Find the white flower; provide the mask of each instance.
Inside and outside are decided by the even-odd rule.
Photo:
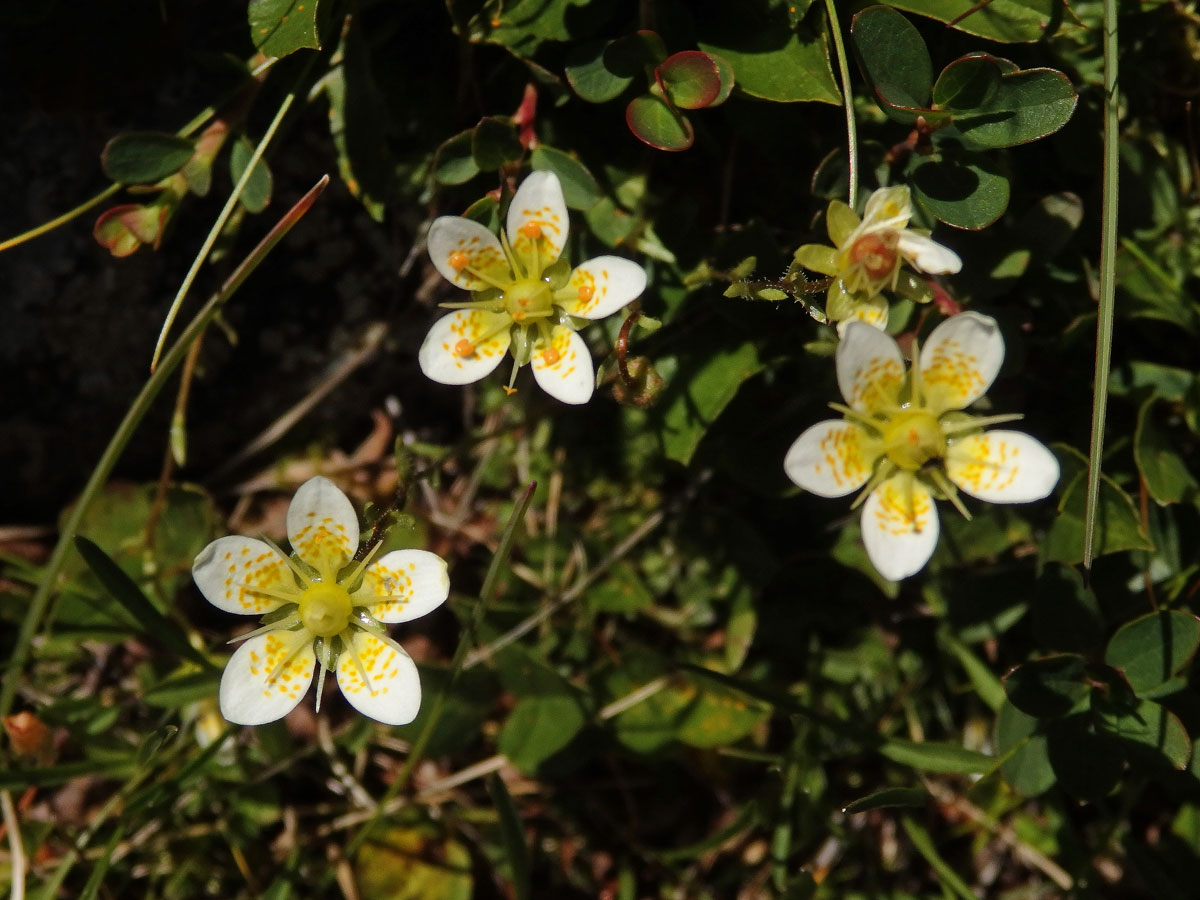
[[[420,369],[433,381],[453,385],[471,383],[492,372],[510,349],[515,359],[509,389],[521,365],[531,362],[536,382],[548,393],[567,404],[585,404],[594,390],[594,370],[588,347],[576,331],[576,319],[599,321],[635,299],[644,289],[647,275],[639,264],[614,256],[599,256],[570,271],[565,261],[558,263],[568,235],[568,216],[559,179],[550,172],[533,172],[523,181],[509,205],[506,232],[499,238],[481,224],[462,217],[446,216],[434,220],[427,238],[432,263],[451,283],[477,294],[476,300],[442,305],[458,310],[434,323],[419,352]]]
[[[298,561],[268,541],[239,536],[222,537],[207,546],[196,558],[192,569],[196,583],[208,602],[228,612],[263,616],[264,626],[237,640],[245,641],[230,659],[221,680],[219,695],[221,713],[229,722],[252,725],[275,721],[293,709],[307,691],[318,662],[321,666],[317,697],[317,710],[326,671],[334,671],[345,698],[363,714],[392,726],[412,722],[420,706],[421,692],[417,669],[408,654],[386,634],[383,623],[408,622],[433,610],[446,600],[450,588],[445,561],[423,550],[394,550],[373,563],[369,557],[351,564],[361,536],[356,514],[348,498],[329,480],[318,475],[301,485],[288,510],[286,523],[289,541]]]
[[[1021,432],[1005,430],[982,431],[983,427],[1020,418],[1016,415],[977,417],[958,412],[980,398],[992,384],[1004,357],[1003,341],[994,318],[968,312],[949,318],[935,328],[907,376],[900,349],[891,337],[871,326],[851,321],[836,351],[837,381],[847,405],[832,404],[846,419],[822,421],[808,429],[793,443],[784,460],[785,473],[798,485],[822,497],[841,497],[865,486],[861,526],[867,554],[882,576],[895,581],[920,571],[934,551],[939,529],[934,498],[948,499],[966,516],[956,489],[982,500],[999,503],[1029,502],[1047,497],[1059,479],[1058,459],[1040,442]]]
[[[827,294],[826,315],[830,322],[864,321],[881,329],[887,326],[888,304],[878,293],[886,288],[895,292],[902,262],[925,274],[953,274],[961,270],[961,260],[954,252],[932,240],[927,231],[907,227],[912,215],[911,195],[908,186],[900,185],[875,190],[868,200],[861,220],[847,204],[836,200],[830,203],[826,216],[827,231],[834,247],[812,244],[801,246],[796,252],[796,260],[806,268],[834,277]]]

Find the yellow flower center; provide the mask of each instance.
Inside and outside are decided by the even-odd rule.
[[[930,461],[943,458],[946,448],[946,437],[935,416],[925,409],[902,410],[883,429],[883,447],[887,458],[901,469],[909,471],[917,471]]]
[[[315,636],[328,637],[341,633],[347,626],[353,605],[348,591],[338,583],[316,581],[302,592],[299,602],[299,614],[304,627]]]
[[[543,318],[551,315],[552,295],[548,282],[537,279],[527,278],[517,280],[508,288],[504,290],[501,298],[508,313],[514,321],[519,323],[531,318]]]

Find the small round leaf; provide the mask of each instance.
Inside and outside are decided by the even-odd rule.
[[[720,68],[709,55],[700,51],[683,51],[668,58],[655,71],[655,75],[664,91],[677,108],[688,109],[700,109],[711,105],[721,93],[722,81]]]
[[[101,155],[101,163],[106,176],[115,182],[126,184],[152,184],[179,171],[191,158],[195,150],[193,141],[171,134],[156,132],[129,132],[116,136],[108,142]]]
[[[645,94],[632,100],[626,109],[626,121],[633,134],[645,143],[660,150],[681,151],[690,148],[694,141],[694,131],[688,120],[668,105],[663,99],[650,94]]]

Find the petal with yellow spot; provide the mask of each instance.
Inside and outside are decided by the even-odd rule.
[[[348,563],[358,548],[360,533],[357,515],[348,498],[333,482],[323,476],[315,476],[304,483],[297,491],[288,510],[286,521],[288,537],[293,549],[304,562],[316,569],[322,578],[330,578]]]
[[[421,701],[421,689],[417,668],[408,654],[372,633],[356,632],[349,639],[349,645],[339,657],[337,667],[337,682],[348,702],[362,713],[385,724],[400,725],[409,723],[416,717]]]
[[[445,561],[431,552],[414,549],[391,551],[367,567],[362,586],[352,597],[355,606],[366,606],[371,614],[381,622],[390,623],[406,622],[424,616],[447,600],[450,584]]]
[[[1060,471],[1058,460],[1044,444],[1023,432],[997,429],[985,433],[969,435],[953,442],[947,450],[945,462],[947,475],[956,486],[973,497],[993,503],[1019,503],[1036,501],[1048,496],[1058,482]]]
[[[810,427],[792,444],[785,457],[784,469],[790,479],[804,489],[823,497],[838,497],[846,495],[863,486],[870,476],[874,460],[865,458],[863,445],[866,435],[858,425],[842,420],[826,420]]]
[[[529,273],[531,277],[538,277],[545,268],[559,258],[565,246],[569,227],[568,214],[560,182],[557,176],[549,172],[532,172],[521,184],[515,193],[509,207],[506,223],[507,236],[517,258],[528,267],[535,258],[538,262],[537,271]]]
[[[868,412],[891,407],[897,403],[899,391],[905,375],[904,361],[899,348],[895,341],[879,329],[859,321],[851,321],[845,328],[835,354],[835,362],[839,387],[847,403],[855,410]]]
[[[231,657],[222,676],[219,691],[219,706],[225,719],[235,724],[256,725],[274,721],[284,716],[298,704],[308,690],[316,665],[311,635],[304,631],[297,632],[281,630],[251,638],[242,643]]]
[[[292,595],[298,596],[299,590],[295,577],[285,559],[264,541],[241,536],[225,536],[211,543],[196,557],[192,570],[195,582],[207,600],[219,609],[236,614],[262,615],[277,608]]]
[[[602,319],[614,313],[638,297],[646,287],[646,272],[638,263],[615,256],[601,256],[586,262],[572,271],[567,287],[560,294],[569,294],[566,300],[559,301],[559,305],[570,315],[592,320]]]
[[[510,328],[513,320],[506,313],[477,310],[459,310],[434,322],[418,353],[419,365],[426,376],[440,384],[461,385],[477,381],[492,372],[501,363],[511,343]]]
[[[438,217],[432,224],[427,237],[427,245],[431,260],[441,275],[457,286],[472,291],[509,284],[512,277],[501,243],[496,235],[478,222],[457,216]]]
[[[964,312],[946,319],[933,330],[920,353],[920,377],[925,404],[937,412],[964,408],[977,400],[988,390],[1000,369],[1004,356],[1004,343],[995,319],[975,312]]]
[[[905,471],[886,480],[874,489],[863,506],[861,528],[864,544],[871,562],[885,579],[896,581],[914,574],[924,567],[936,547],[939,531],[938,515],[931,492],[916,478]]]
[[[594,391],[594,370],[589,349],[581,336],[565,326],[557,325],[552,328],[550,341],[539,340],[535,346],[531,361],[536,382],[549,394],[562,402],[575,405],[586,403]]]

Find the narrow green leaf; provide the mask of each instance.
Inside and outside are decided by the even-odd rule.
[[[128,132],[112,138],[106,145],[101,156],[101,164],[106,176],[116,182],[127,184],[152,184],[179,171],[192,157],[195,150],[192,140],[171,134],[145,131],[147,132]]]
[[[926,805],[930,798],[928,793],[922,789],[906,788],[887,788],[852,802],[843,808],[842,812],[848,814],[855,814],[885,808],[922,807]]]
[[[527,900],[531,897],[530,888],[530,877],[531,863],[529,850],[519,813],[502,779],[493,773],[487,780],[488,791],[498,815],[502,839],[512,875],[513,896],[514,900]]]
[[[136,756],[136,761],[139,768],[146,767],[158,753],[178,735],[179,731],[178,725],[165,725],[153,731],[144,738],[139,746]]]
[[[261,213],[270,202],[273,186],[273,177],[264,159],[260,158],[248,180],[239,199],[243,206],[251,213]],[[255,146],[244,136],[232,144],[230,154],[230,166],[232,179],[235,183],[240,180],[254,152]]]
[[[1135,693],[1141,695],[1151,691],[1185,668],[1200,647],[1200,619],[1189,613],[1176,610],[1161,610],[1143,616],[1125,624],[1114,634],[1105,651],[1105,662],[1121,671]]]
[[[915,742],[899,739],[888,739],[879,748],[879,752],[888,759],[917,770],[949,774],[978,774],[988,771],[996,761],[992,757],[956,745],[926,742]]]
[[[317,31],[318,0],[249,0],[248,15],[251,41],[255,47],[267,56],[281,58],[301,49],[319,49],[321,45]]]
[[[937,874],[942,886],[947,888],[963,900],[977,900],[975,893],[944,859],[938,852],[929,832],[909,817],[901,817],[901,824],[916,850],[921,854]]]
[[[81,535],[75,535],[75,544],[80,554],[101,583],[129,614],[130,621],[148,638],[158,641],[176,655],[189,659],[206,669],[215,668],[206,656],[192,646],[186,636],[176,624],[164,616],[149,601],[135,583],[98,545]]]
[[[1000,709],[1006,698],[1004,685],[995,675],[989,666],[947,629],[938,636],[942,642],[960,662],[981,700],[993,711]]]
[[[128,776],[135,771],[135,762],[131,759],[115,761],[86,760],[58,765],[25,769],[11,768],[0,770],[0,790],[16,791],[29,787],[47,787],[63,784],[87,777],[120,779]]]

